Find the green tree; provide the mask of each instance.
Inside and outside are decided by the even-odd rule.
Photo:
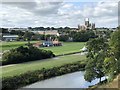
[[[119,29],[113,33],[110,40],[110,44],[111,48],[108,53],[108,55],[105,59],[104,61],[106,74],[107,75],[109,76],[109,80],[112,80],[116,74],[120,73],[120,29]]]
[[[6,28],[0,28],[1,33],[5,34],[3,33],[9,33],[8,29]]]
[[[50,58],[55,56],[52,51],[47,50],[39,49],[36,47],[31,46],[27,47],[20,46],[20,47],[13,49],[12,49],[8,51],[3,53],[3,58],[2,56],[3,61],[2,59],[2,65],[12,64],[25,62],[39,60],[43,60],[47,58]]]
[[[25,40],[28,41],[28,47],[30,45],[30,41],[33,35],[33,33],[31,32],[26,31],[23,37],[24,37]]]
[[[101,82],[101,78],[105,75],[104,70],[104,60],[106,56],[107,52],[107,50],[109,46],[107,42],[108,41],[103,38],[96,38],[94,39],[93,39],[87,42],[86,46],[87,46],[88,51],[87,58],[88,60],[87,64],[85,68],[85,75],[84,76],[85,80],[89,81],[90,82],[95,79],[98,78],[100,79],[100,83]]]
[[[117,30],[117,31],[113,33],[111,37],[110,44],[114,53],[115,58],[118,60],[120,60],[120,29]]]
[[[60,41],[68,41],[69,37],[68,35],[61,35],[59,38]]]

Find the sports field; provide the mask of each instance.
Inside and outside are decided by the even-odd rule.
[[[13,42],[0,42],[0,48],[2,48],[2,51],[11,49],[16,48],[20,46],[25,46],[23,45],[27,44],[27,41],[17,41]],[[31,41],[31,43],[36,43],[38,41]]]
[[[65,54],[75,52],[79,52],[82,47],[83,49],[83,47],[85,44],[85,42],[62,42],[63,46],[51,47],[40,47],[40,49],[50,50],[53,51],[54,54],[57,55]],[[8,50],[14,48],[16,48],[23,45],[27,44],[27,42],[23,41],[21,42],[3,42],[1,46],[0,44],[0,49],[2,47],[3,52],[4,50]],[[39,41],[31,41],[31,43],[35,43]]]
[[[73,63],[79,61],[85,61],[86,58],[83,54],[83,56],[79,54],[72,54],[74,55],[69,55],[61,56],[49,59],[42,60],[40,61],[41,60],[37,61],[33,61],[25,63],[17,64],[13,65],[9,65],[1,67],[0,67],[2,70],[2,72],[1,71],[0,74],[2,73],[2,75],[4,77],[14,76],[22,74],[29,71],[39,70],[43,68],[50,68],[60,66],[66,64]]]
[[[12,76],[19,75],[28,71],[32,71],[37,70],[44,68],[50,68],[60,66],[66,64],[73,63],[78,61],[85,60],[85,56],[82,56],[78,54],[72,54],[74,55],[70,55],[60,56],[55,58],[43,60],[34,61],[18,64],[13,65],[9,65],[1,67],[0,68],[2,69],[2,73],[1,71],[0,74],[2,74],[3,77],[7,77]],[[79,50],[82,49],[85,44],[84,42],[63,42],[63,44],[62,42],[63,46],[53,47],[40,47],[40,49],[50,50],[53,51],[54,54],[57,55],[65,54],[70,53],[77,52],[81,51]],[[0,47],[2,47],[3,50],[8,50],[13,48],[17,48],[18,47],[26,44],[28,42],[3,42],[1,46]],[[37,41],[32,41],[32,43],[35,43],[39,41]]]
[[[41,49],[49,50],[53,51],[54,54],[57,55],[70,53],[77,52],[79,52],[81,48],[82,49],[84,47],[85,43],[83,42],[63,42],[63,46],[53,47],[45,47]]]

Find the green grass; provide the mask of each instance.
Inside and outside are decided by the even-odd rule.
[[[1,47],[3,51],[6,50],[7,50],[19,47],[19,46],[23,46],[23,45],[27,44],[27,41],[16,41],[14,42],[0,42],[0,49]],[[36,43],[38,41],[31,41],[31,43]]]
[[[63,42],[63,44],[62,42],[63,46],[53,47],[40,47],[40,49],[50,50],[53,51],[54,54],[56,55],[65,54],[69,53],[76,52],[80,51],[81,47],[82,49],[83,47],[85,43],[86,42]],[[18,47],[26,44],[28,42],[6,42],[2,43],[2,46],[1,45],[0,47],[3,47],[2,48],[3,52],[4,50],[8,50],[13,48],[17,48]],[[36,41],[32,41],[32,43],[38,42]]]
[[[75,52],[79,52],[80,50],[81,49],[82,49],[85,44],[85,42],[63,42],[63,46],[53,47],[47,47],[41,48],[46,50],[50,50],[56,55],[65,54]]]
[[[59,59],[48,59],[40,61],[35,61],[19,64],[18,64],[11,66],[6,67],[2,67],[2,76],[5,77],[13,76],[18,75],[24,73],[28,71],[32,71],[37,70],[44,68],[51,68],[56,66],[60,66],[66,64],[75,62],[83,60],[85,60],[85,56],[75,55],[68,55],[66,56],[62,56],[57,58]],[[53,47],[41,47],[40,49],[50,50],[53,51],[54,54],[56,55],[65,54],[75,52],[81,51],[80,50],[84,45],[86,43],[82,42],[63,42],[63,46]],[[3,50],[8,50],[13,48],[17,48],[18,47],[26,44],[28,42],[3,42],[2,45],[0,45],[0,47],[2,47]],[[32,41],[32,43],[38,42],[36,41]],[[0,73],[1,75],[1,71]]]
[[[24,73],[28,71],[30,71],[39,70],[43,68],[48,68],[46,69],[59,66],[66,64],[73,63],[79,61],[84,61],[85,60],[85,56],[81,56],[80,54],[75,54],[73,55],[69,55],[57,57],[53,59],[53,58],[40,61],[41,60],[37,61],[34,61],[25,63],[17,64],[10,66],[9,66],[5,67],[7,66],[1,67],[0,68],[2,68],[2,72],[1,71],[0,74],[2,73],[2,78],[3,77],[6,77],[19,75]]]

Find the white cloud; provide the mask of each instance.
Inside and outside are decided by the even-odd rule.
[[[118,13],[117,15],[118,9],[117,9],[118,7],[117,2],[98,2],[91,4],[93,3],[82,3],[82,5],[79,1],[76,5],[76,3],[68,2],[42,2],[38,0],[33,1],[35,2],[19,2],[15,3],[15,2],[8,3],[4,3],[2,8],[0,8],[1,10],[0,14],[2,14],[2,26],[7,27],[11,27],[15,26],[17,27],[40,26],[46,26],[44,27],[51,26],[59,27],[62,26],[68,26],[75,27],[79,24],[83,24],[84,23],[84,19],[85,17],[89,17],[91,21],[96,23],[98,27],[99,26],[117,26],[117,21]]]
[[[103,3],[97,3],[99,4],[95,7],[94,16],[99,16],[97,17],[102,16],[108,16],[106,15],[111,16],[117,16],[118,8],[118,3],[114,2],[106,2],[108,3],[105,2]]]

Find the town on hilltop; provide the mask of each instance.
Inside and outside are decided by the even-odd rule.
[[[2,32],[1,31],[0,38],[1,36],[1,41],[15,41],[19,39],[17,38],[21,38],[18,40],[23,40],[22,37],[20,37],[23,33],[28,32],[30,32],[34,34],[45,35],[50,35],[58,37],[65,35],[67,35],[66,31],[76,31],[74,32],[86,31],[90,30],[97,31],[105,31],[107,30],[114,31],[117,29],[115,28],[107,28],[103,27],[99,28],[95,26],[95,23],[90,23],[92,22],[88,19],[90,18],[85,18],[83,26],[82,23],[80,26],[79,24],[77,28],[66,27],[68,26],[64,27],[57,27],[59,28],[51,27],[36,27],[20,28],[15,27],[17,28],[12,27],[14,28],[0,28]],[[72,40],[70,37],[68,38],[71,40]]]
[[[120,2],[117,0],[81,0],[1,0],[0,9],[0,45],[0,71],[1,90],[9,90],[40,89],[47,88],[65,90],[70,89],[74,90],[75,88],[79,90],[95,90],[99,89],[103,90],[107,90],[111,89],[120,90],[120,22],[120,18],[117,17],[120,15]]]

